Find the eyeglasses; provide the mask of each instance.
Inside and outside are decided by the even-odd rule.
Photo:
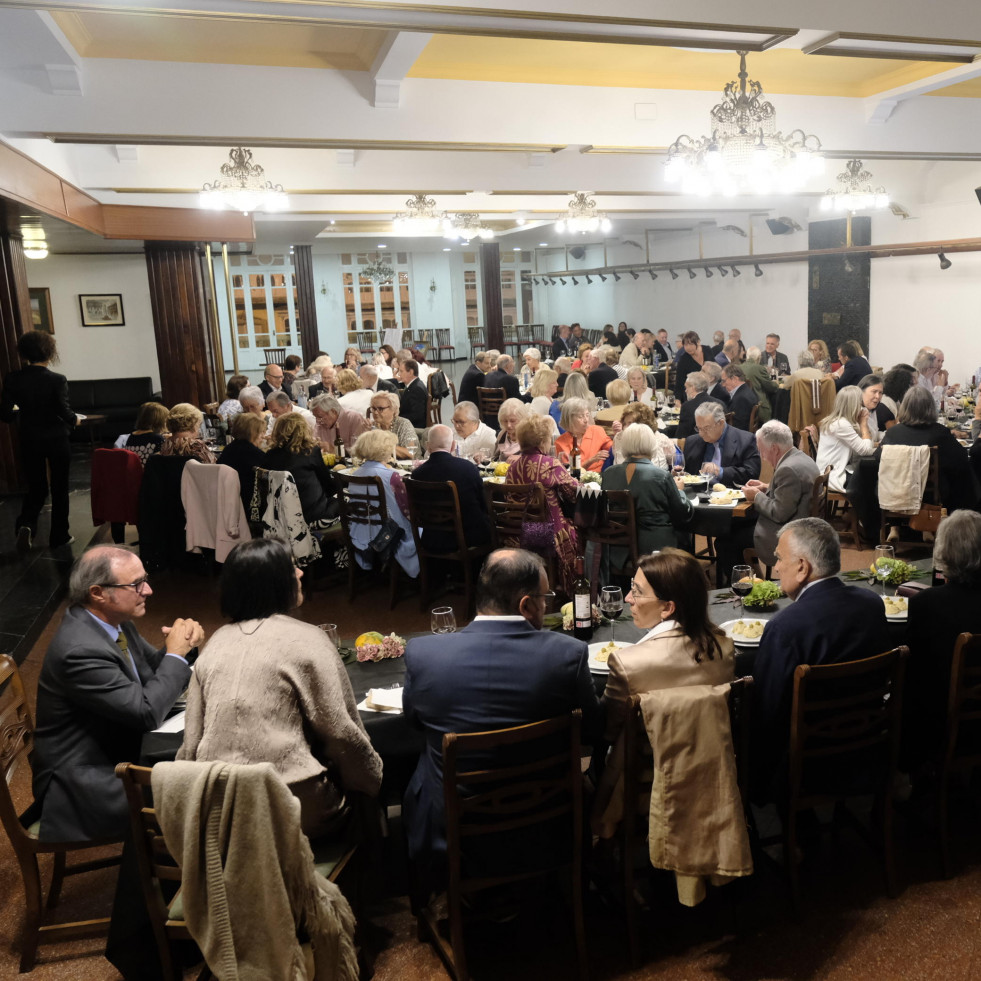
[[[390,405],[386,405],[384,406],[371,406],[369,410],[373,413],[379,413],[387,411],[392,411],[393,407]]]
[[[138,593],[142,593],[144,585],[149,587],[149,576],[145,575],[131,583],[124,584],[116,583],[107,583],[101,584],[105,588],[132,588]]]
[[[554,591],[547,591],[549,592],[529,594],[528,595],[529,598],[542,598],[546,600],[553,599],[556,595]]]

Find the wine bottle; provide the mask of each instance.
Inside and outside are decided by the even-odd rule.
[[[573,435],[572,442],[572,447],[569,460],[570,472],[572,476],[578,479],[581,472],[581,458],[578,446],[577,438]]]
[[[590,582],[584,573],[583,558],[576,558],[576,578],[573,584],[573,593],[574,637],[578,640],[589,642],[593,635],[593,626]]]
[[[339,464],[344,458],[345,452],[344,442],[338,430],[338,432],[335,441],[335,452],[336,460]]]

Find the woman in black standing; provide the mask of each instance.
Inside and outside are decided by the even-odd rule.
[[[17,350],[26,367],[10,372],[4,380],[0,406],[0,420],[10,423],[17,421],[20,439],[20,453],[28,484],[28,490],[15,523],[18,549],[29,549],[37,532],[38,517],[49,493],[48,471],[50,468],[51,518],[49,547],[56,548],[69,544],[74,540],[69,532],[69,469],[70,457],[69,434],[77,419],[70,406],[66,376],[50,371],[48,365],[58,359],[54,336],[42,331],[32,330],[22,335],[17,341]]]

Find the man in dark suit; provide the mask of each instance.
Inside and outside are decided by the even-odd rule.
[[[457,634],[414,638],[406,645],[403,708],[407,719],[425,732],[426,744],[403,800],[403,820],[410,856],[423,894],[436,884],[446,849],[442,765],[442,736],[448,732],[477,732],[526,724],[581,709],[583,741],[590,744],[602,731],[601,713],[588,668],[587,644],[542,628],[550,586],[539,556],[517,548],[493,551],[482,568],[477,588],[477,618]]]
[[[653,347],[654,351],[662,365],[672,362],[675,352],[670,343],[667,330],[662,328],[657,332]]]
[[[146,600],[152,593],[140,558],[125,549],[104,546],[87,551],[73,569],[69,582],[69,608],[46,653],[38,682],[37,723],[32,761],[35,804],[41,819],[40,838],[47,841],[80,840],[125,833],[128,826],[128,811],[121,783],[113,772],[119,762],[139,759],[142,734],[159,726],[191,677],[187,657],[204,638],[204,630],[196,621],[179,619],[165,631],[165,646],[157,651],[139,635],[131,620],[144,615]]]
[[[485,386],[485,376],[490,366],[490,359],[485,351],[477,354],[473,364],[467,368],[460,382],[458,396],[458,401],[467,401],[477,403],[477,397],[476,388]]]
[[[484,382],[480,387],[487,388],[499,388],[504,390],[505,398],[516,398],[523,401],[520,391],[520,386],[517,377],[513,375],[513,358],[508,355],[500,355],[497,360],[496,368],[488,373],[485,377]]]
[[[713,343],[710,347],[709,352],[710,357],[715,358],[723,351],[725,339],[726,341],[725,334],[721,331],[715,331],[713,335]]]
[[[413,472],[413,479],[430,482],[452,482],[456,485],[465,540],[468,546],[477,546],[489,543],[491,531],[486,494],[481,474],[471,461],[453,456],[451,452],[454,440],[453,429],[444,425],[435,425],[430,429],[427,446],[430,457]],[[428,550],[448,552],[456,548],[456,538],[448,532],[431,531],[424,528],[421,532],[422,543]]]
[[[707,361],[702,367],[701,372],[707,376],[709,380],[709,385],[707,390],[707,394],[722,403],[728,412],[728,409],[730,400],[729,395],[722,383],[722,368],[714,361]]]
[[[772,333],[766,336],[764,349],[761,353],[760,363],[767,368],[775,368],[777,375],[785,375],[790,374],[790,366],[788,357],[782,352],[777,350],[780,340],[780,336]]]
[[[277,364],[267,364],[264,373],[264,381],[258,386],[262,392],[265,400],[272,392],[284,391],[292,400],[292,393],[284,378],[284,373],[282,367]]]
[[[714,361],[723,368],[730,363],[734,362],[739,363],[739,343],[733,339],[727,340],[721,349],[714,357]]]
[[[553,361],[562,356],[570,356],[574,357],[576,352],[571,339],[571,334],[569,325],[560,325],[558,335],[552,345],[552,351],[551,355]]]
[[[786,524],[778,540],[774,573],[783,591],[795,602],[780,611],[768,623],[762,636],[754,666],[753,740],[754,798],[763,802],[771,796],[773,776],[787,752],[794,671],[798,665],[847,662],[880,654],[890,649],[884,605],[879,595],[862,587],[847,585],[837,577],[840,570],[840,542],[834,529],[820,518],[805,518]]]
[[[753,406],[758,404],[759,398],[755,391],[746,381],[746,375],[738,364],[729,364],[722,370],[722,383],[728,392],[730,401],[728,410],[734,413],[733,425],[739,429],[749,432]]]
[[[685,381],[686,400],[681,406],[676,434],[676,438],[686,438],[693,435],[696,431],[695,420],[695,413],[698,407],[708,402],[714,402],[722,406],[723,402],[708,395],[709,378],[701,372],[691,372]]]
[[[425,385],[418,377],[419,368],[418,363],[413,360],[408,360],[397,363],[396,372],[404,387],[399,396],[400,400],[399,414],[408,420],[415,429],[422,429],[426,426],[428,392]]]
[[[308,402],[320,395],[328,394],[337,397],[339,393],[336,389],[336,373],[335,369],[331,364],[321,369],[321,381],[311,386],[308,393]]]
[[[713,482],[719,482],[730,487],[737,483],[743,484],[760,476],[761,462],[755,438],[750,434],[727,425],[722,407],[714,402],[702,404],[695,412],[697,434],[686,439],[684,450],[686,472],[693,473],[707,473]]]
[[[585,365],[588,371],[588,386],[591,392],[599,399],[606,399],[606,388],[609,383],[619,378],[617,371],[601,360],[595,349],[588,352],[585,359]],[[603,347],[602,351],[608,350]]]
[[[373,365],[366,365],[361,368],[360,376],[363,389],[370,389],[374,392],[385,391],[402,396],[402,389],[393,381],[379,378],[377,368]]]

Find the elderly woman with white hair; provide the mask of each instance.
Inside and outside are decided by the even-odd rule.
[[[686,544],[688,535],[684,530],[693,513],[692,502],[685,496],[683,477],[671,477],[667,470],[655,465],[652,459],[656,448],[655,433],[646,425],[631,425],[620,434],[619,447],[625,462],[610,467],[603,476],[603,490],[628,490],[634,499],[639,550],[643,553]],[[626,559],[626,549],[611,549],[611,561],[621,567]]]
[[[179,403],[171,408],[167,420],[167,427],[170,433],[170,438],[165,440],[159,452],[161,456],[174,456],[192,458],[204,463],[216,463],[215,457],[200,436],[201,427],[203,422],[203,414],[197,407],[188,403]]]
[[[563,404],[570,399],[577,399],[584,400],[591,412],[595,411],[597,402],[595,395],[589,389],[586,375],[578,371],[573,371],[566,377],[562,398],[554,401],[551,406],[549,413],[558,426],[560,433],[564,431],[561,421],[561,412]]]
[[[629,401],[634,402],[640,402],[649,403],[654,400],[654,391],[648,384],[647,375],[642,368],[635,366],[627,370],[626,380],[631,392]]]
[[[611,425],[620,420],[625,409],[631,401],[631,389],[626,379],[618,378],[608,383],[605,390],[606,400],[610,403],[610,407],[599,410],[595,415],[594,421],[599,425]]]
[[[498,412],[498,420],[500,428],[496,443],[493,459],[509,463],[513,461],[520,453],[520,445],[517,440],[516,431],[519,422],[532,413],[532,407],[527,403],[515,398],[509,398],[502,403]]]
[[[387,391],[378,391],[371,395],[369,411],[374,429],[395,433],[397,443],[396,455],[398,459],[416,459],[419,455],[419,441],[414,428],[408,420],[400,416],[400,400],[398,395]]]
[[[561,463],[571,467],[578,467],[600,473],[612,460],[612,440],[603,428],[591,423],[589,407],[584,399],[568,399],[563,402],[560,424],[565,431],[555,442],[556,451]]]
[[[523,359],[524,363],[520,373],[520,379],[522,391],[526,393],[531,384],[533,378],[541,366],[541,351],[537,348],[533,347],[525,350],[523,354]]]
[[[363,461],[354,475],[360,477],[377,477],[382,481],[389,520],[394,521],[402,533],[394,552],[394,558],[412,579],[419,575],[419,561],[410,523],[407,497],[401,475],[392,467],[396,457],[397,437],[391,430],[375,429],[361,435],[355,443],[352,456]],[[374,553],[370,545],[380,530],[377,525],[352,523],[350,527],[351,541],[355,551],[355,560],[362,569],[371,569]],[[352,489],[351,496],[358,496],[359,491]]]
[[[535,374],[528,391],[532,398],[530,405],[532,411],[540,415],[548,415],[552,405],[554,397],[558,389],[558,375],[555,370],[542,366]]]

